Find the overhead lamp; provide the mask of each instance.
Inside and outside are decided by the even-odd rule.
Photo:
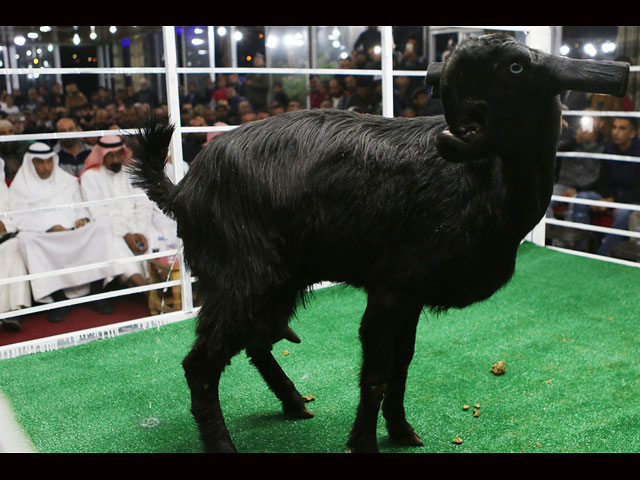
[[[31,39],[37,39],[39,37],[38,33],[34,32],[29,32],[28,34],[27,32],[27,37]]]
[[[14,43],[19,46],[23,46],[25,44],[26,40],[26,38],[25,37],[21,35],[16,35],[18,36],[14,37]]]
[[[115,26],[110,26],[109,29],[110,33],[115,34],[117,31],[117,27]]]
[[[603,53],[610,53],[616,50],[616,45],[614,42],[607,40],[602,44],[601,49]]]
[[[52,30],[51,26],[40,26],[40,32],[45,33],[50,32]]]
[[[562,45],[559,51],[561,55],[566,56],[570,51],[570,47],[567,45]]]
[[[585,53],[590,56],[593,57],[597,54],[597,50],[592,43],[586,43],[583,48]]]
[[[91,40],[95,40],[97,38],[97,34],[95,30],[95,26],[91,26],[90,29],[91,31],[89,36]]]
[[[227,31],[227,29],[223,26],[219,26],[217,30],[218,35],[223,37],[224,36],[226,35]]]
[[[79,45],[80,41],[81,41],[80,38],[79,34],[75,33],[73,37],[73,41],[74,45]]]

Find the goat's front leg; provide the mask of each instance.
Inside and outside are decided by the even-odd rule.
[[[370,294],[367,306],[360,329],[360,337],[362,344],[362,366],[360,380],[360,401],[347,445],[353,453],[378,451],[376,433],[379,410],[384,397],[390,386],[393,400],[390,405],[394,405],[392,417],[394,425],[403,423],[395,420],[397,400],[401,402],[404,395],[404,381],[406,374],[400,379],[394,378],[397,373],[396,348],[415,338],[415,325],[419,316],[420,308],[412,306],[412,302],[405,298],[391,294]],[[412,338],[405,341],[400,341],[404,335]],[[404,358],[407,352],[398,356]]]
[[[414,315],[415,321],[411,321],[412,317],[408,317],[404,331],[396,335],[392,367],[387,392],[383,400],[382,409],[390,439],[399,445],[414,446],[423,446],[424,444],[406,419],[404,405],[404,398],[408,369],[414,354],[416,330],[420,312]]]

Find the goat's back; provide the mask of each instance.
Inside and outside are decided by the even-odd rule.
[[[466,271],[479,271],[477,261],[493,263],[491,258],[468,258],[469,243],[481,237],[482,221],[498,222],[487,211],[502,193],[492,185],[493,167],[449,163],[438,156],[431,138],[445,127],[442,117],[406,119],[393,119],[347,112],[314,110],[291,113],[248,124],[214,139],[197,157],[180,185],[173,203],[188,262],[199,276],[228,277],[231,269],[239,282],[262,275],[264,283],[276,282],[295,274],[303,284],[326,280],[362,285],[378,282],[394,283],[400,288],[417,283],[422,287],[453,265],[472,281]]]

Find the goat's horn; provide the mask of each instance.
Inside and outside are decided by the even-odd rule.
[[[572,90],[613,95],[622,98],[627,92],[630,67],[628,63],[614,61],[574,59],[566,57],[551,57],[552,70],[561,90]]]
[[[429,64],[425,80],[426,84],[433,87],[432,92],[432,97],[436,98],[440,98],[440,80],[441,76],[445,63],[446,62],[435,62],[430,64]]]

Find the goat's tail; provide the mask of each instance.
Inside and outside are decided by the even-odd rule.
[[[126,142],[132,153],[132,163],[126,167],[131,176],[133,185],[145,191],[150,199],[166,214],[172,215],[171,201],[177,188],[165,173],[165,167],[170,143],[175,129],[174,125],[169,123],[168,117],[151,113],[145,118],[137,134],[127,137]]]

